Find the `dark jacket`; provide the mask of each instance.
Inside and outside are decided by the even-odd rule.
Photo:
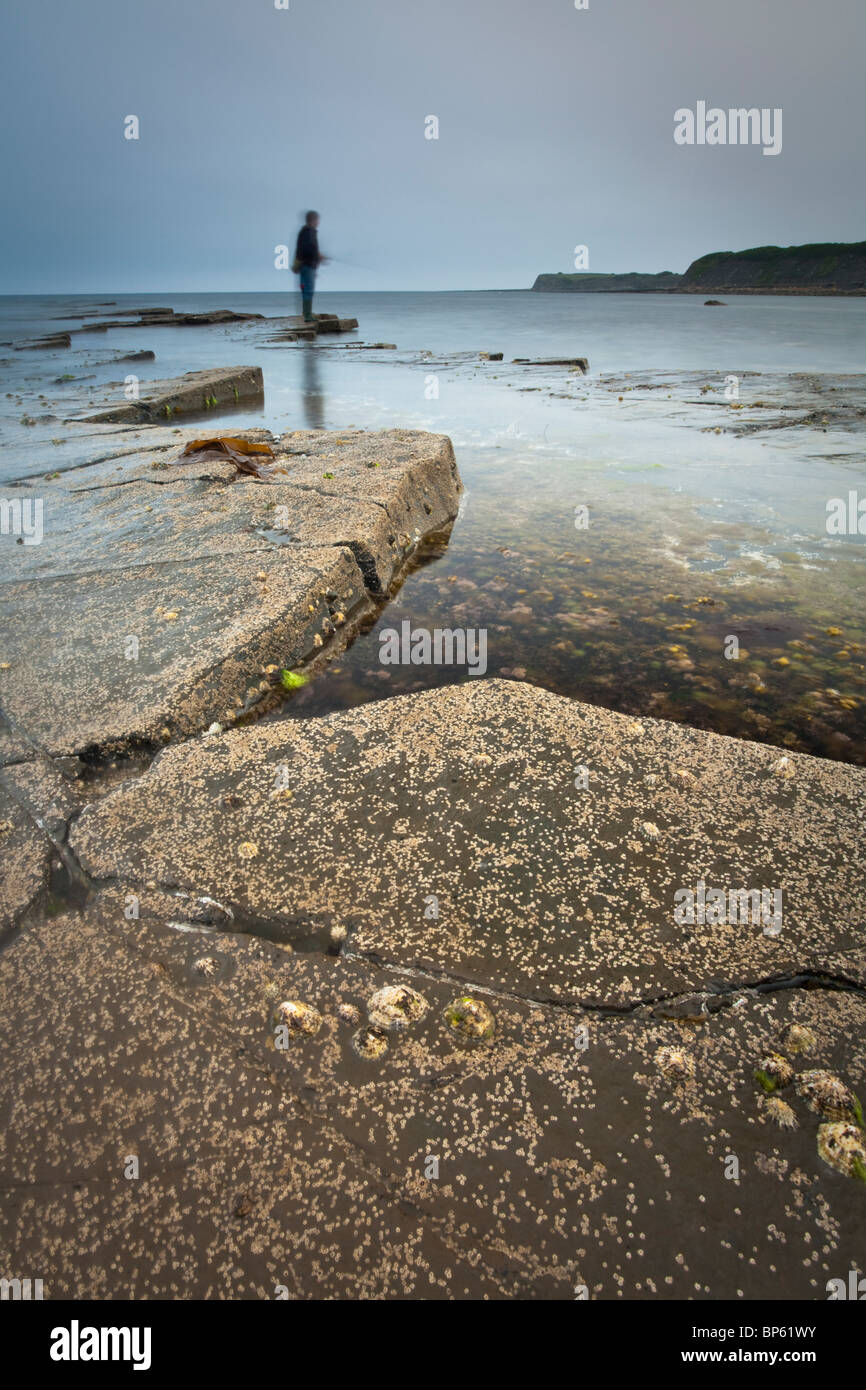
[[[301,265],[316,268],[320,264],[321,258],[318,245],[317,230],[304,224],[298,235],[296,247],[295,258]]]

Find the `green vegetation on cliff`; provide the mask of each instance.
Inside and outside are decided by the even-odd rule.
[[[736,252],[726,251],[714,252],[694,260],[683,275],[667,271],[655,275],[633,272],[621,274],[580,272],[538,275],[532,289],[544,292],[700,292],[715,291],[765,293],[866,293],[866,242],[855,243],[819,243],[788,247],[764,246]]]
[[[681,289],[688,289],[804,289],[865,290],[866,286],[866,242],[854,243],[820,243],[789,247],[765,246],[734,252],[715,252],[695,260],[688,268],[682,279]]]
[[[539,275],[532,286],[533,290],[545,292],[638,292],[668,290],[678,287],[682,279],[681,275],[666,271],[655,274],[649,274],[633,272],[619,274],[615,273],[594,273],[588,272],[545,274]]]

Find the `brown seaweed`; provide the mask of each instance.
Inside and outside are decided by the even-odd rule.
[[[196,455],[200,461],[213,459],[220,460],[227,459],[234,463],[239,472],[253,475],[263,480],[270,481],[275,473],[287,471],[282,465],[259,463],[254,456],[259,454],[274,459],[274,452],[269,444],[253,442],[237,437],[214,437],[190,441],[175,462],[187,461],[191,455]]]

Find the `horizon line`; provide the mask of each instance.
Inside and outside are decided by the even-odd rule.
[[[101,290],[82,291],[36,290],[0,291],[0,298],[56,297],[85,298],[106,295],[126,296],[131,295],[151,296],[158,295],[199,294],[300,294],[299,290],[263,289],[243,289],[235,288],[231,290],[213,289],[180,290],[163,288],[159,290]],[[316,298],[323,294],[432,293],[477,293],[530,292],[533,286],[488,286],[488,287],[432,289],[395,288],[381,289],[355,289],[347,288],[336,290],[316,289]]]

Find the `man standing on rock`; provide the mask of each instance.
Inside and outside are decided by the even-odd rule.
[[[303,317],[305,321],[312,322],[314,317],[312,309],[316,272],[320,264],[326,259],[319,253],[317,230],[319,223],[319,214],[312,210],[307,212],[304,226],[300,229],[297,240],[293,269],[299,274]]]

